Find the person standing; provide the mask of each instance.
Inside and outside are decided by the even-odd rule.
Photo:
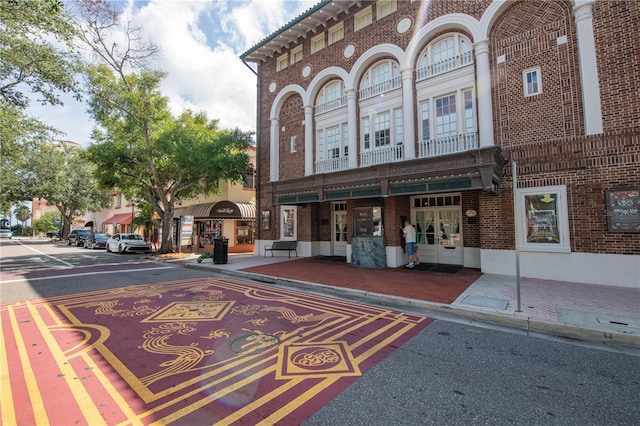
[[[416,233],[415,228],[411,225],[409,221],[406,221],[403,230],[403,236],[405,239],[407,253],[409,258],[409,263],[405,266],[408,268],[413,268],[415,265],[414,260],[415,262],[414,254],[416,238]]]

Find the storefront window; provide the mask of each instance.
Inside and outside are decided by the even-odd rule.
[[[568,220],[566,186],[556,186],[554,187],[528,188],[519,190],[520,197],[519,216],[521,220],[520,226],[521,238],[521,248],[525,250],[546,251],[570,251],[568,228]]]
[[[204,248],[206,244],[211,245],[214,243],[214,239],[222,236],[222,220],[205,220],[203,221],[197,221],[198,226],[199,234],[198,232],[199,247]]]
[[[295,240],[297,237],[297,229],[296,218],[297,208],[294,206],[281,206],[281,239],[288,240]]]
[[[254,221],[247,221],[237,220],[236,237],[236,245],[242,245],[253,244],[254,226]]]

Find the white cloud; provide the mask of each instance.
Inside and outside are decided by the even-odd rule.
[[[255,131],[256,121],[256,75],[238,58],[244,52],[315,4],[317,0],[300,0],[202,1],[198,0],[184,1],[152,0],[144,4],[129,0],[125,13],[144,29],[150,41],[159,46],[162,53],[157,63],[157,68],[169,73],[162,85],[162,91],[169,98],[171,111],[178,116],[184,109],[206,112],[209,119],[218,119],[222,128],[239,128],[246,131]],[[85,146],[89,144],[92,123],[84,105],[65,96],[65,107],[41,107],[34,105],[30,111],[47,123],[68,134],[65,138]]]

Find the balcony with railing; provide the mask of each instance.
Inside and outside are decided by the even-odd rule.
[[[398,145],[396,146],[390,146],[360,153],[360,167],[373,166],[371,165],[383,164],[401,161],[404,159],[404,149],[403,145]]]
[[[433,139],[420,141],[418,144],[418,157],[423,158],[435,156],[451,154],[470,150],[478,148],[478,137],[476,132]]]
[[[317,161],[315,164],[315,173],[318,174],[335,172],[344,170],[348,169],[348,157],[344,156],[343,157],[333,158],[327,160]]]
[[[340,108],[347,104],[347,96],[345,95],[338,98],[330,100],[326,102],[317,104],[315,107],[315,114],[319,114]]]
[[[461,68],[468,65],[473,64],[474,60],[473,52],[468,51],[442,61],[420,68],[416,72],[416,81],[424,80],[435,76],[441,74],[452,71],[456,69]]]
[[[402,87],[401,76],[398,76],[393,78],[365,88],[359,90],[359,99],[362,100],[366,99],[388,92]]]

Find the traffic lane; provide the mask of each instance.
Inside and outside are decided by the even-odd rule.
[[[103,250],[92,250],[45,241],[31,240],[24,240],[3,248],[0,259],[0,271],[5,274],[2,280],[17,278],[24,273],[29,273],[24,278],[39,276],[33,271],[47,271],[94,265],[121,263],[136,263],[149,258],[146,254],[130,254],[122,255],[107,253]]]
[[[598,345],[587,347],[566,342],[537,338],[507,330],[498,330],[441,320],[437,320],[417,335],[304,422],[305,426],[356,424],[360,425],[475,424],[537,424],[582,425],[589,424],[636,425],[640,414],[637,396],[640,391],[640,352],[634,348],[620,353]]]
[[[0,273],[0,302],[13,302],[71,294],[88,291],[108,289],[140,284],[153,283],[160,281],[207,276],[211,276],[211,272],[188,269],[181,266],[165,262],[145,261],[141,262],[119,263],[107,264],[85,267],[35,271],[31,272],[25,271],[24,276]]]

